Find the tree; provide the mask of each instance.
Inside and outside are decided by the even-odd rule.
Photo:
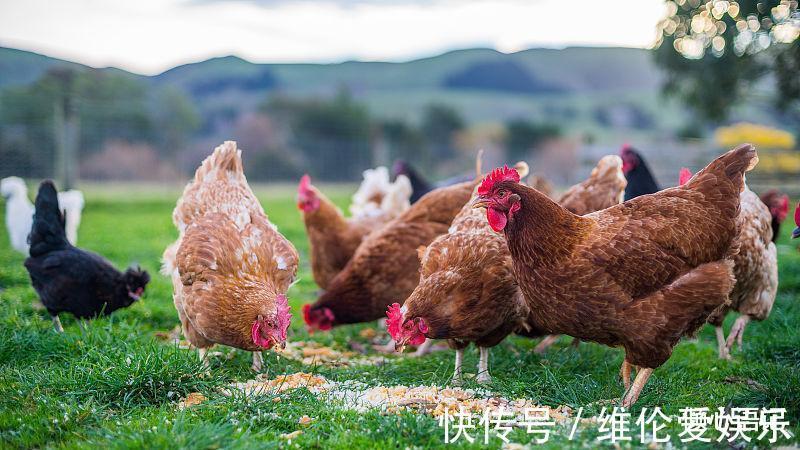
[[[505,142],[509,160],[526,160],[531,151],[536,149],[539,144],[546,140],[559,136],[561,132],[560,128],[556,125],[552,124],[539,124],[521,119],[514,119],[506,124],[507,132]]]
[[[432,147],[432,152],[434,157],[444,159],[454,156],[455,152],[453,144],[453,140],[455,133],[461,130],[465,127],[465,122],[457,110],[447,105],[441,104],[432,104],[427,106],[423,115],[423,119],[421,127]]]
[[[55,175],[64,165],[63,161],[54,167],[54,150],[59,142],[64,142],[63,135],[56,139],[56,129],[63,130],[65,121],[70,122],[75,133],[71,148],[77,147],[79,160],[104,151],[107,143],[120,141],[147,144],[158,149],[160,156],[185,145],[190,135],[198,127],[198,120],[193,106],[180,91],[168,88],[154,89],[138,77],[107,70],[82,69],[54,66],[39,79],[29,85],[9,87],[0,92],[0,160],[13,162],[1,170],[17,175],[42,177]]]
[[[362,171],[372,165],[371,138],[372,124],[367,108],[354,100],[347,90],[342,90],[332,99],[292,99],[284,97],[272,97],[261,110],[277,121],[287,123],[292,132],[288,145],[299,149],[305,157],[308,166],[307,170],[312,174],[330,180],[348,180],[359,179]]]
[[[427,166],[430,162],[429,154],[422,135],[419,131],[403,120],[395,119],[391,120],[387,120],[380,124],[380,128],[382,136],[389,146],[390,150],[389,159],[401,159],[412,162],[419,165],[423,165]]]
[[[783,111],[797,111],[800,103],[800,79],[797,75],[800,64],[798,37],[800,30],[797,19],[797,0],[750,0],[730,1],[670,0],[666,2],[667,14],[658,25],[659,36],[655,56],[657,64],[666,70],[665,92],[679,97],[694,110],[700,119],[712,122],[724,120],[732,107],[744,98],[749,88],[768,75],[773,76],[778,88],[773,103]]]

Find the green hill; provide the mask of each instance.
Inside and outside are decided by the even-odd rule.
[[[198,111],[210,123],[216,118],[227,119],[255,108],[270,94],[279,93],[291,96],[328,96],[345,87],[377,116],[416,119],[423,107],[432,102],[446,102],[458,108],[470,122],[500,121],[515,117],[527,117],[566,122],[566,128],[590,129],[600,132],[609,126],[635,127],[636,123],[652,123],[651,128],[672,127],[670,108],[664,109],[658,94],[661,77],[647,49],[574,47],[562,49],[534,49],[508,54],[489,49],[456,50],[436,56],[398,63],[351,61],[333,64],[256,64],[235,56],[225,56],[175,67],[156,76],[130,75],[155,84],[176,86],[192,98]],[[31,82],[55,64],[84,67],[79,64],[20,50],[0,48],[0,87]],[[598,117],[610,118],[611,124],[598,121]]]

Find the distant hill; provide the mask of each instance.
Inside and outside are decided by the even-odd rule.
[[[12,85],[22,85],[30,83],[36,80],[49,68],[55,66],[64,66],[87,67],[79,64],[31,52],[9,48],[0,47],[0,88]]]
[[[438,56],[400,63],[360,62],[353,61],[334,64],[256,64],[235,56],[221,57],[175,67],[151,78],[156,82],[180,85],[203,96],[209,90],[195,87],[203,86],[238,87],[243,90],[260,91],[279,86],[288,91],[305,92],[319,92],[346,86],[355,91],[399,89],[428,89],[446,87],[447,80],[473,69],[472,78],[480,77],[481,69],[489,76],[496,77],[502,70],[511,70],[515,73],[506,80],[479,82],[471,87],[479,89],[519,91],[520,78],[538,81],[548,86],[579,92],[638,88],[655,89],[659,83],[659,74],[651,60],[648,50],[624,48],[585,48],[575,47],[563,49],[532,49],[506,55],[491,49],[473,49],[452,51]],[[87,66],[22,50],[0,47],[0,87],[32,82],[53,65]],[[504,88],[503,81],[511,83]]]
[[[490,49],[472,49],[452,51],[437,56],[399,63],[352,61],[334,64],[256,64],[235,56],[221,57],[175,67],[155,76],[130,75],[153,83],[175,85],[192,98],[199,112],[208,120],[218,117],[227,117],[256,108],[271,92],[299,96],[330,95],[342,88],[348,88],[355,97],[367,104],[376,116],[415,119],[422,107],[431,102],[446,102],[458,107],[469,121],[496,121],[519,116],[594,123],[601,107],[634,108],[646,115],[649,108],[655,114],[663,113],[657,105],[661,77],[647,49],[574,47],[562,49],[533,49],[507,54]],[[58,65],[86,66],[26,51],[0,47],[0,87],[33,82],[49,68]],[[626,117],[625,114],[604,114],[613,117]]]

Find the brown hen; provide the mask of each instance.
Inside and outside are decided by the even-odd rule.
[[[622,203],[627,182],[622,171],[623,162],[619,156],[613,155],[606,155],[599,161],[586,180],[573,186],[564,193],[557,201],[561,205],[574,214],[582,215],[598,211]]]
[[[574,214],[583,215],[595,212],[622,203],[627,182],[623,170],[623,160],[617,155],[607,155],[602,158],[591,172],[588,178],[582,182],[571,187],[559,198],[558,203]],[[533,349],[537,353],[543,353],[557,341],[558,335],[548,335]],[[529,328],[519,333],[531,337],[539,337],[538,331],[533,324],[534,320],[531,316]],[[577,346],[581,341],[575,337],[573,341],[573,346]]]
[[[737,341],[741,351],[744,328],[750,320],[762,321],[768,317],[777,295],[778,282],[777,249],[774,243],[773,229],[779,229],[780,224],[788,213],[788,196],[770,195],[766,199],[772,203],[769,207],[760,198],[745,185],[744,191],[740,194],[739,233],[732,244],[740,250],[733,258],[736,283],[730,295],[731,302],[719,308],[709,317],[708,322],[714,326],[718,343],[719,358],[729,359],[732,347]],[[729,311],[736,311],[741,314],[734,323],[727,340],[724,335],[723,322]],[[682,169],[679,184],[684,184],[692,177],[688,169]]]
[[[165,250],[163,271],[172,277],[174,302],[180,318],[184,334],[191,344],[199,349],[201,358],[205,361],[206,349],[214,344],[221,344],[253,352],[253,368],[260,372],[262,364],[261,351],[276,346],[284,346],[290,317],[286,294],[297,273],[298,255],[291,243],[281,235],[267,217],[249,186],[243,173],[240,151],[236,147],[235,142],[227,141],[202,163],[196,172],[194,180],[188,184],[173,213],[173,219],[179,230],[179,240]]]
[[[498,169],[488,176],[481,185],[475,206],[486,207],[488,221],[494,230],[503,232],[512,256],[515,276],[540,328],[552,334],[567,334],[581,339],[624,348],[625,356],[621,371],[627,392],[621,404],[628,407],[635,403],[653,370],[668,360],[674,347],[682,337],[697,330],[715,309],[726,303],[734,284],[732,256],[737,250],[731,245],[738,232],[739,195],[744,187],[744,173],[758,162],[753,146],[744,145],[716,159],[683,186],[643,196],[586,216],[577,216],[534,190],[521,185],[516,171]],[[634,384],[630,386],[630,370],[634,366],[639,368]]]
[[[489,348],[498,344],[513,331],[525,328],[529,309],[514,279],[510,253],[502,236],[493,232],[480,212],[467,202],[453,221],[448,233],[438,237],[422,252],[419,283],[401,307],[396,303],[389,307],[387,326],[399,349],[409,343],[415,344],[429,339],[447,339],[450,347],[456,350],[453,384],[461,384],[463,350],[472,342],[479,348],[480,355],[476,380],[481,384],[491,381],[488,368]],[[523,177],[527,171],[527,166],[522,163],[516,167]]]
[[[409,296],[419,281],[419,271],[420,263],[417,250],[420,246],[426,246],[438,236],[446,233],[456,215],[469,200],[472,190],[479,180],[471,181],[433,190],[425,195],[400,216],[367,237],[361,244],[343,270],[331,280],[327,289],[314,304],[304,306],[304,318],[309,329],[316,330],[326,330],[338,325],[372,321],[383,317],[387,307],[391,303]]]

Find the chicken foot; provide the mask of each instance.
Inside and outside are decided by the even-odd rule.
[[[744,314],[738,317],[734,323],[732,327],[729,335],[725,345],[727,351],[730,352],[734,344],[734,342],[738,343],[738,347],[740,352],[742,350],[743,340],[743,333],[746,326],[751,319],[749,315]]]
[[[202,364],[205,369],[209,369],[208,350],[205,348],[198,348],[198,355],[200,360]]]
[[[653,368],[639,368],[635,379],[631,387],[627,392],[622,402],[621,406],[624,407],[629,408],[636,403],[643,388],[646,384],[653,371]]]
[[[715,329],[718,346],[718,354],[720,359],[731,359],[729,349],[727,345],[722,326],[719,326],[715,326]]]
[[[483,347],[479,347],[480,357],[479,355],[478,370],[476,381],[480,384],[486,384],[491,382],[491,377],[489,373],[488,365],[489,353],[489,348]]]
[[[547,335],[534,349],[534,353],[538,354],[542,354],[546,352],[558,339],[559,335]]]
[[[463,385],[462,370],[463,357],[464,349],[456,349],[455,364],[454,374],[450,384],[455,387],[459,387]]]
[[[62,324],[58,315],[54,315],[53,317],[52,315],[52,320],[54,327],[55,331],[58,333],[63,333],[64,331]]]
[[[252,352],[253,354],[253,362],[251,367],[253,371],[259,373],[262,371],[263,365],[263,357],[262,352],[258,351]]]

